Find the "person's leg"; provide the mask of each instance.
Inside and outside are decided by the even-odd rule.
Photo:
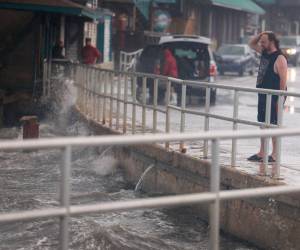
[[[278,125],[278,97],[276,96],[272,96],[271,113],[271,124],[276,125]],[[277,142],[276,137],[272,137],[272,152],[271,157],[274,159],[272,160],[276,160],[276,148]]]
[[[264,150],[264,145],[265,139],[261,138],[260,143],[260,148],[258,152],[258,153],[255,154],[247,158],[247,160],[252,161],[261,161],[263,160]],[[261,129],[263,129],[262,127]]]
[[[258,153],[257,154],[258,156],[262,158],[264,154],[264,144],[265,140],[261,138],[260,143],[260,149]]]
[[[262,94],[258,94],[258,101],[257,116],[257,120],[260,122],[264,122],[265,120],[265,105],[266,95]],[[262,161],[262,160],[264,153],[264,139],[261,139],[260,142],[260,147],[259,152],[247,158],[247,160],[252,161]]]
[[[276,150],[277,142],[276,137],[272,137],[272,148],[273,146],[272,150],[272,154],[271,155],[274,160],[276,160]]]
[[[259,94],[258,97],[258,111],[257,120],[260,122],[265,122],[265,110],[266,96],[261,94]],[[260,149],[258,153],[257,154],[258,156],[263,157],[264,151],[264,142],[265,140],[261,138],[260,143]],[[263,129],[263,127],[260,128]]]

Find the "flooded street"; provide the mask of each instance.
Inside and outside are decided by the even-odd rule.
[[[197,249],[208,249],[208,225],[199,219],[197,214],[192,214],[185,208],[172,209],[148,210],[130,212],[99,214],[92,214],[72,218],[70,229],[70,249],[134,249],[138,250],[145,249],[186,249],[190,250]],[[42,150],[29,152],[1,152],[0,183],[0,212],[16,211],[55,207],[59,206],[59,191],[60,169],[62,162],[62,152],[58,150]],[[130,185],[124,180],[122,170],[118,167],[118,163],[110,156],[110,149],[100,148],[74,148],[72,156],[71,204],[80,204],[133,199],[146,196],[134,191],[134,186]],[[44,219],[31,222],[9,223],[2,224],[0,228],[0,250],[58,249],[59,219]],[[223,235],[221,239],[221,249],[235,249],[244,250],[257,248],[251,247]],[[81,123],[73,121],[72,125],[67,128],[68,135],[89,135],[90,133]],[[42,123],[40,127],[41,138],[57,136],[54,131],[58,128],[56,124],[48,123]],[[16,128],[0,130],[1,137],[20,137],[20,131]],[[100,154],[106,150],[103,156]]]

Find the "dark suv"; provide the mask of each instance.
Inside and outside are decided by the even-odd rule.
[[[205,37],[195,36],[173,35],[168,36],[162,36],[160,39],[159,44],[155,45],[149,45],[144,48],[137,62],[136,69],[137,72],[149,73],[152,74],[157,73],[157,67],[161,69],[160,74],[162,70],[164,62],[163,50],[166,48],[170,49],[176,60],[178,71],[178,77],[179,79],[196,81],[215,82],[215,78],[217,71],[216,64],[209,46],[210,44],[210,39]],[[198,103],[205,100],[205,88],[201,87],[187,85],[187,104],[192,104],[196,101]],[[180,104],[181,92],[181,85],[175,85],[175,90],[177,94],[177,103]],[[150,98],[153,94],[153,80],[149,79],[146,86],[149,88]],[[214,87],[211,91],[211,103],[215,103],[216,97],[216,90]],[[162,85],[159,85],[159,99],[163,98],[165,89]],[[138,88],[141,88],[142,80],[138,79]]]

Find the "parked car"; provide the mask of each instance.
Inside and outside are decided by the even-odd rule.
[[[284,36],[280,38],[280,46],[283,53],[286,57],[289,63],[290,63],[295,66],[299,65],[300,61],[300,36]]]
[[[226,72],[237,72],[241,77],[247,72],[252,75],[255,73],[257,66],[257,59],[253,50],[251,50],[249,46],[245,44],[228,44],[220,47],[216,52],[215,57],[220,75],[222,75]]]
[[[174,35],[170,35],[168,36],[162,36],[159,41],[159,44],[146,46],[143,50],[137,62],[136,69],[137,72],[152,73],[150,74],[157,73],[157,68],[160,68],[160,75],[164,64],[163,51],[166,47],[171,50],[176,60],[178,71],[178,79],[198,81],[215,82],[215,78],[217,71],[216,64],[209,46],[211,42],[209,38],[198,36]],[[194,86],[187,86],[187,97],[187,104],[192,104],[196,98],[198,103],[205,99],[205,88]],[[181,100],[181,85],[175,85],[175,90],[177,94],[177,104],[180,104]],[[146,86],[149,88],[151,99],[153,95],[153,80],[149,79]],[[159,85],[159,99],[163,98],[164,96],[165,89],[163,85]],[[211,91],[211,103],[215,103],[216,97],[216,90],[214,87]],[[138,79],[138,88],[141,88],[142,84],[142,79]]]

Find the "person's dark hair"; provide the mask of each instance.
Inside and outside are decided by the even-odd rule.
[[[270,31],[269,31],[264,34],[267,34],[268,38],[269,41],[273,41],[277,50],[280,51],[281,51],[280,46],[280,42],[275,33]]]
[[[86,44],[87,42],[91,42],[91,38],[86,38],[85,40]]]

